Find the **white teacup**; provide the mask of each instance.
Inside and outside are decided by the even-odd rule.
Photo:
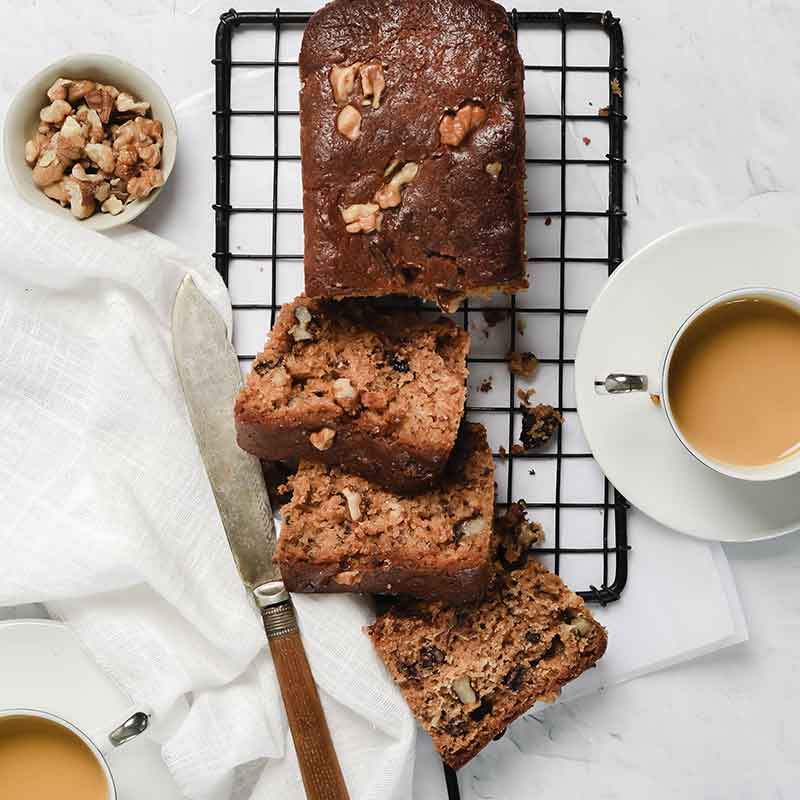
[[[5,719],[16,718],[42,720],[61,728],[85,746],[96,762],[105,780],[106,792],[103,800],[117,800],[117,793],[112,772],[105,756],[111,751],[141,734],[147,729],[151,713],[149,709],[136,707],[129,710],[127,717],[123,723],[109,732],[109,728],[87,733],[71,722],[47,711],[23,708],[0,709],[0,727]],[[12,792],[11,796],[15,796],[13,786],[8,786]]]
[[[767,464],[753,466],[737,465],[719,461],[698,450],[684,436],[675,418],[670,401],[669,375],[673,357],[679,344],[689,328],[698,317],[716,307],[740,299],[762,299],[785,305],[800,314],[800,295],[768,287],[746,287],[726,292],[710,300],[691,313],[677,329],[661,361],[660,373],[656,376],[638,375],[623,373],[613,373],[601,379],[595,379],[595,391],[601,394],[613,395],[634,392],[647,392],[658,397],[667,419],[675,435],[688,452],[707,467],[723,475],[747,481],[769,481],[782,479],[800,473],[800,452]]]

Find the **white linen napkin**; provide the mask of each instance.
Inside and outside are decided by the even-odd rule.
[[[93,655],[135,701],[149,703],[162,718],[191,692],[192,706],[179,727],[167,734],[162,753],[184,796],[195,799],[225,795],[235,766],[264,757],[270,758],[253,797],[303,798],[264,633],[238,579],[191,430],[173,362],[169,324],[171,305],[180,279],[189,271],[230,325],[230,307],[225,288],[214,271],[182,255],[156,236],[129,227],[109,238],[24,207],[6,193],[0,196],[0,606],[39,601],[71,624]],[[412,717],[360,628],[371,620],[368,603],[352,597],[296,598],[302,633],[352,798],[409,798],[416,736]]]

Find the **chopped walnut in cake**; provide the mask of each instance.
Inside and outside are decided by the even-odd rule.
[[[499,162],[492,162],[486,165],[485,170],[488,174],[496,178],[499,176],[502,170],[502,164]]]
[[[309,325],[312,321],[312,317],[311,313],[306,306],[298,305],[295,310],[294,313],[297,324],[289,328],[288,332],[296,342],[314,340],[314,335],[309,329]]]
[[[318,450],[323,451],[328,450],[332,446],[336,434],[335,430],[328,428],[323,428],[318,431],[314,432],[309,435],[309,442]]]
[[[369,63],[361,66],[359,72],[361,78],[362,90],[364,97],[361,105],[372,105],[373,108],[379,108],[381,97],[386,85],[382,64],[374,63]]]
[[[359,62],[348,66],[343,66],[336,64],[331,67],[330,76],[330,82],[335,100],[337,104],[344,104],[348,103],[354,88],[355,84],[356,75],[360,66]]]
[[[348,233],[368,233],[381,229],[382,213],[377,203],[367,203],[365,204],[356,204],[349,206],[341,211],[343,219],[346,224],[346,229]]]
[[[337,130],[346,138],[351,141],[355,141],[360,136],[362,116],[359,110],[351,105],[347,105],[342,108],[337,117]]]
[[[400,205],[401,199],[401,190],[416,177],[419,170],[419,165],[414,162],[407,162],[398,171],[393,174],[388,183],[381,187],[376,193],[374,199],[382,209],[393,207]]]
[[[357,407],[359,403],[359,393],[348,378],[339,378],[333,381],[333,394],[335,402],[343,408],[347,410],[351,410]]]
[[[456,111],[448,111],[443,115],[439,125],[440,139],[442,144],[455,147],[461,144],[468,134],[480,127],[485,122],[487,115],[485,108],[477,103],[471,101],[464,104]]]
[[[346,230],[350,233],[367,233],[380,229],[383,216],[383,210],[399,206],[401,202],[401,193],[404,187],[416,177],[419,171],[419,164],[412,162],[407,162],[399,170],[395,170],[400,162],[396,160],[389,165],[383,176],[391,176],[389,180],[374,193],[373,202],[362,204],[355,204],[343,209],[341,213],[346,224]],[[352,106],[347,106],[339,115],[347,111]]]

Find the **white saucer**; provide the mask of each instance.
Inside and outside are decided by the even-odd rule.
[[[662,524],[690,535],[709,540],[743,542],[775,537],[800,529],[800,476],[769,483],[750,483],[717,474],[694,459],[675,438],[663,412],[643,393],[613,396],[597,395],[592,381],[615,371],[647,375],[653,390],[658,392],[660,361],[674,332],[693,309],[727,290],[748,286],[766,286],[800,292],[800,235],[793,230],[751,221],[718,221],[683,227],[651,243],[621,265],[609,280],[587,315],[577,351],[575,371],[577,406],[583,430],[596,459],[610,481],[631,503]]]
[[[111,728],[122,721],[131,700],[105,675],[85,651],[77,638],[68,627],[58,622],[46,620],[13,620],[0,623],[0,708],[21,707],[46,710],[70,720],[83,730],[92,731],[107,725]],[[114,774],[119,800],[140,800],[145,797],[161,800],[180,800],[181,796],[160,756],[160,746],[145,734],[110,754],[108,760]]]

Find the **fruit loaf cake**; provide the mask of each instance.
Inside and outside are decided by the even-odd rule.
[[[453,447],[464,410],[468,334],[447,319],[425,320],[413,312],[381,310],[364,300],[322,302],[301,296],[281,309],[264,351],[258,355],[234,408],[239,446],[265,460],[303,459],[336,466],[400,492],[425,490],[441,475]]]
[[[421,598],[440,598],[456,604],[477,598],[487,586],[491,562],[490,543],[494,502],[494,466],[483,426],[465,423],[438,488],[412,496],[395,495],[364,479],[324,465],[302,461],[297,474],[288,481],[293,498],[283,509],[283,522],[276,555],[286,587],[294,592],[360,592],[406,594]]]
[[[594,620],[581,598],[568,589],[559,578],[545,569],[516,539],[521,531],[530,538],[531,529],[517,508],[495,524],[496,559],[489,588],[481,601],[459,608],[436,602],[398,601],[385,610],[367,632],[418,720],[432,737],[444,761],[454,768],[460,768],[538,700],[553,702],[563,685],[594,665],[606,650],[606,630]]]
[[[492,0],[334,0],[313,15],[305,30],[299,60],[301,82],[300,111],[305,243],[305,292],[312,297],[397,294],[421,296],[451,309],[466,295],[487,295],[494,291],[512,292],[525,287],[525,141],[523,67],[506,11]]]

